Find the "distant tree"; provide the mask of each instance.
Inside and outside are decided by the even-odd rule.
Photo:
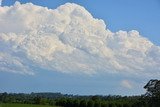
[[[118,102],[114,105],[117,107],[123,107],[123,104],[119,102]]]
[[[114,104],[113,103],[109,103],[108,107],[114,107]]]
[[[55,100],[51,99],[53,100],[50,99],[49,101],[49,105],[53,106],[54,105],[56,104]]]
[[[67,104],[67,100],[65,98],[61,98],[54,101],[57,103],[54,103],[58,106],[62,106],[65,107]]]
[[[75,107],[79,107],[80,105],[80,101],[77,99],[75,99],[73,103],[73,106]]]
[[[102,103],[101,101],[101,107],[108,107],[108,104],[107,103],[103,101]]]
[[[123,107],[129,107],[131,106],[127,103],[123,104]]]
[[[8,94],[9,93],[5,92],[3,94],[2,92],[1,98],[0,98],[3,103],[7,103],[7,101],[8,97],[7,99]]]
[[[94,101],[93,100],[89,100],[87,104],[87,107],[94,107]]]
[[[48,103],[48,99],[44,98],[41,98],[39,104],[44,105],[46,105]]]
[[[94,107],[101,107],[101,102],[98,100],[99,101],[95,101]]]
[[[99,96],[92,96],[91,100],[92,99],[94,101],[100,100]]]
[[[144,102],[140,100],[136,102],[131,105],[131,107],[153,107],[151,105],[147,104]]]
[[[86,100],[81,100],[80,103],[80,107],[87,107],[87,103]]]
[[[66,107],[73,107],[74,106],[73,102],[74,103],[73,99],[69,98],[67,100]]]
[[[38,97],[38,96],[33,99],[34,100],[34,104],[40,104],[41,100],[41,97]]]

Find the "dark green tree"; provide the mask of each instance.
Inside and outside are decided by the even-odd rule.
[[[33,100],[35,105],[36,104],[40,104],[41,100],[41,97],[37,97],[39,96],[35,97]]]
[[[87,103],[86,100],[81,100],[80,103],[80,107],[87,107]]]
[[[75,99],[73,103],[73,106],[75,107],[79,107],[80,106],[80,102],[79,99]]]
[[[93,100],[89,100],[87,104],[87,107],[94,107],[94,101]]]
[[[98,99],[97,101],[95,101],[94,107],[101,107],[101,103]]]
[[[103,101],[102,103],[101,101],[101,107],[108,107],[108,104],[107,103]]]

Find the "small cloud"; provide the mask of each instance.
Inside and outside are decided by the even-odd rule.
[[[128,89],[132,89],[133,88],[133,84],[128,80],[122,80],[120,84],[121,86]]]

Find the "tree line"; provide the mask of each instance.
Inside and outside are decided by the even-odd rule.
[[[122,96],[116,95],[100,96],[102,95],[88,96],[70,95],[58,93],[32,93],[28,94],[24,93],[11,93],[3,92],[5,93],[0,93],[0,103],[16,103],[31,104],[50,105],[54,105],[64,107],[160,107],[160,80],[159,80],[153,79],[155,80],[151,80],[143,87],[147,90],[146,94],[137,96]]]

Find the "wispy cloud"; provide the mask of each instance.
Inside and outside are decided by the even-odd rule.
[[[116,73],[125,75],[146,76],[159,76],[160,72],[160,47],[155,45],[147,39],[141,36],[138,31],[133,30],[128,32],[124,31],[112,32],[107,28],[103,20],[93,18],[91,14],[84,8],[78,5],[69,3],[61,6],[54,10],[43,7],[37,6],[30,3],[24,4],[20,4],[18,1],[14,6],[8,7],[1,7],[0,10],[0,71],[4,71],[25,74],[34,74],[35,68],[66,73],[82,73],[90,75],[98,73]]]

